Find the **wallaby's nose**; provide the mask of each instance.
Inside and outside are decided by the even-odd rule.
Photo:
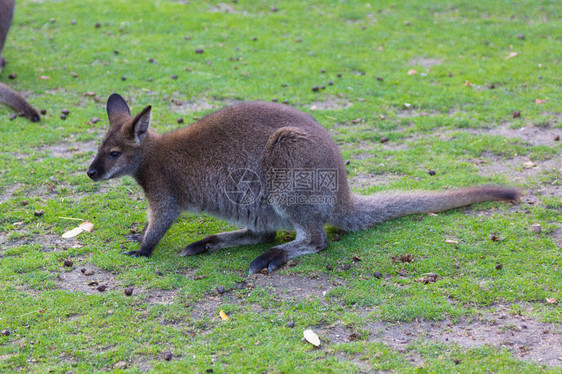
[[[95,178],[97,174],[97,170],[90,168],[87,172],[87,174],[93,181],[94,179]]]

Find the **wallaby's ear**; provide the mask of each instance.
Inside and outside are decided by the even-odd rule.
[[[146,134],[147,131],[150,124],[151,116],[151,106],[147,106],[129,122],[131,126],[125,130],[129,132],[131,137],[137,142],[137,144],[141,142]]]
[[[110,126],[120,126],[126,121],[131,118],[131,115],[129,107],[123,98],[119,94],[113,93],[107,100],[106,108],[108,115]]]

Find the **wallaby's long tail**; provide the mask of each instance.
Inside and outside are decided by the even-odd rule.
[[[479,186],[445,191],[397,191],[386,193],[381,193],[369,196],[352,195],[352,209],[342,215],[335,225],[340,228],[347,231],[354,231],[364,229],[381,222],[411,214],[422,213],[438,212],[486,201],[515,201],[519,199],[520,193],[519,189],[495,186]]]
[[[23,113],[30,121],[35,122],[40,121],[40,117],[38,112],[17,92],[8,86],[0,82],[0,103],[6,104],[14,109],[19,113]]]

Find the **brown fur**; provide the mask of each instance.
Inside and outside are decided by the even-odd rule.
[[[149,206],[149,219],[142,236],[140,250],[129,252],[131,256],[148,256],[182,210],[209,213],[245,227],[241,230],[213,235],[191,244],[184,249],[181,255],[191,255],[241,245],[272,242],[278,229],[296,229],[295,241],[273,247],[250,264],[250,274],[267,267],[271,272],[290,259],[304,254],[318,252],[329,245],[323,224],[331,224],[347,231],[364,229],[382,221],[414,213],[436,212],[489,200],[516,200],[520,196],[517,189],[492,186],[483,186],[436,192],[419,191],[409,192],[397,191],[366,196],[352,194],[348,185],[344,163],[339,151],[328,132],[310,116],[291,107],[272,103],[254,102],[236,104],[211,114],[191,125],[169,133],[157,134],[149,130],[151,108],[147,107],[133,118],[125,101],[117,93],[108,98],[107,109],[110,121],[110,129],[88,171],[88,175],[95,181],[131,174],[144,190]],[[287,200],[280,200],[274,184],[279,170],[292,171],[294,180],[305,171],[313,171],[318,178],[323,173],[332,177],[330,184],[319,184],[310,189],[305,184],[284,193]],[[236,175],[241,176],[237,185],[243,193],[233,193],[230,184]],[[264,187],[258,192],[241,188],[250,185]],[[243,200],[250,195],[253,199]]]
[[[0,103],[6,104],[14,109],[19,113],[21,113],[33,122],[39,121],[40,117],[37,111],[18,93],[5,84],[0,83]],[[0,0],[0,73],[5,62],[1,55],[6,38],[6,37],[12,22],[14,7],[14,0]]]

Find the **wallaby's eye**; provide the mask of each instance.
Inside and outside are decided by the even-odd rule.
[[[110,157],[113,158],[118,158],[121,154],[122,153],[117,151],[114,151],[110,152]]]

